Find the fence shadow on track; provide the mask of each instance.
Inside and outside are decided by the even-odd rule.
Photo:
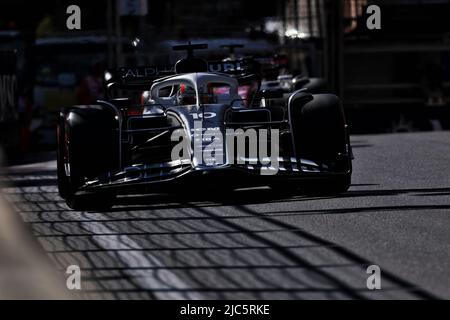
[[[268,189],[235,191],[222,197],[211,198],[200,195],[180,198],[172,195],[141,195],[121,197],[110,212],[80,212],[70,211],[58,196],[55,184],[39,184],[39,172],[33,178],[4,189],[6,196],[25,221],[30,224],[35,235],[63,273],[68,265],[80,265],[82,272],[82,285],[81,298],[156,299],[172,298],[177,299],[217,298],[228,299],[292,299],[315,298],[331,299],[348,298],[393,298],[397,297],[432,298],[430,294],[387,272],[384,290],[378,295],[365,287],[366,269],[370,262],[346,249],[274,218],[278,215],[329,214],[366,211],[370,208],[362,208],[327,210],[284,211],[267,213],[251,210],[245,205],[265,203],[282,203],[320,200],[325,198],[309,198],[288,193],[275,193]],[[420,194],[450,192],[450,189],[423,189],[350,191],[340,197],[394,195],[405,193],[416,193]],[[387,206],[384,210],[396,209]]]

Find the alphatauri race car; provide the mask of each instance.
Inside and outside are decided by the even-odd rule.
[[[235,54],[235,49],[240,48],[244,48],[244,44],[233,43],[222,45],[222,48],[228,49],[230,55],[222,61],[235,63],[246,66],[245,70],[247,74],[250,67],[253,69],[253,74],[258,75],[259,85],[258,89],[263,92],[271,92],[271,96],[278,95],[288,95],[297,90],[304,89],[313,94],[328,93],[326,79],[314,77],[307,77],[303,75],[297,75],[291,74],[288,70],[288,59],[286,55],[282,54],[276,54],[271,57],[261,57],[255,58],[253,57],[239,56]],[[240,83],[239,90],[240,95],[245,98],[246,94],[252,94],[252,82],[247,81],[247,83]]]
[[[62,109],[59,115],[57,164],[59,193],[70,208],[78,210],[105,209],[111,207],[117,194],[139,192],[193,192],[203,193],[207,190],[231,190],[237,188],[257,186],[298,189],[308,194],[337,194],[346,191],[350,186],[352,167],[348,130],[340,100],[333,94],[311,94],[304,90],[298,90],[286,96],[275,96],[256,90],[254,94],[243,99],[239,94],[239,84],[253,78],[254,74],[246,74],[242,66],[228,62],[208,62],[194,57],[193,51],[207,46],[187,44],[173,49],[188,51],[187,57],[177,62],[174,68],[167,71],[156,67],[120,68],[108,83],[109,98],[91,105],[80,105]],[[131,95],[124,94],[128,89],[146,93],[140,101],[134,101]]]

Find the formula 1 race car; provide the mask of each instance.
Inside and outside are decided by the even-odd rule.
[[[237,72],[230,74],[210,70],[224,71],[231,66],[228,62],[208,63],[193,56],[193,49],[206,48],[206,45],[189,45],[173,48],[188,51],[187,58],[180,60],[170,72],[155,67],[121,68],[107,85],[110,98],[92,105],[80,105],[61,109],[57,131],[58,141],[58,183],[59,193],[69,207],[77,210],[106,209],[113,205],[116,194],[141,190],[148,192],[204,192],[219,186],[226,189],[265,185],[275,188],[298,188],[310,194],[334,194],[345,192],[350,186],[352,167],[348,130],[340,100],[333,94],[312,94],[299,89],[286,97],[274,97],[258,92],[248,101],[237,94],[240,81],[247,81],[250,76]],[[123,97],[125,90],[148,91],[143,102],[133,101],[131,95]],[[112,97],[114,92],[120,97]]]
[[[222,61],[226,62],[230,62],[242,64],[247,66],[246,71],[250,68],[254,69],[252,73],[258,75],[260,79],[259,90],[267,92],[272,92],[272,96],[277,94],[282,96],[284,94],[291,93],[297,90],[304,89],[310,93],[315,94],[328,93],[326,79],[314,77],[307,77],[303,75],[297,75],[291,74],[288,70],[288,59],[286,55],[282,54],[276,54],[271,57],[262,57],[256,58],[243,56],[239,57],[235,54],[235,49],[240,48],[244,48],[244,44],[231,43],[221,46],[229,50],[229,56]],[[240,95],[245,97],[245,93],[252,89],[248,83],[245,85],[240,85]]]

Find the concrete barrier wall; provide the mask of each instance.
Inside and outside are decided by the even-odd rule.
[[[33,238],[31,231],[19,215],[13,210],[11,205],[6,201],[2,191],[2,187],[0,184],[0,299],[67,299],[74,298],[66,287],[66,280],[63,274],[57,272],[35,238]]]

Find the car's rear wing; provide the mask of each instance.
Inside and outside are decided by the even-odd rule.
[[[105,72],[105,79],[107,84],[114,82],[125,85],[134,83],[139,84],[145,83],[150,84],[154,81],[162,78],[168,76],[175,74],[175,69],[171,66],[141,66],[139,67],[122,67],[115,70],[109,70]],[[260,73],[260,64],[256,60],[250,59],[238,59],[240,60],[226,61],[211,61],[207,62],[208,72],[222,73],[239,77],[245,77],[251,75]]]
[[[236,76],[246,76],[256,74],[260,74],[260,63],[253,59],[242,58],[244,59],[229,60],[221,61],[214,61],[208,62],[208,71],[213,72],[223,73]]]
[[[142,66],[140,67],[121,67],[117,69],[113,70],[107,70],[105,73],[105,81],[107,85],[114,83],[119,85],[121,84],[123,85],[137,83],[137,84],[150,83],[165,76],[171,75],[176,73],[172,67],[162,66]]]

